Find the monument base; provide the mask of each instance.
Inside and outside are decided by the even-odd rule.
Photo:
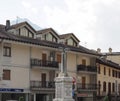
[[[58,77],[55,78],[55,87],[56,85],[55,94],[55,99],[52,100],[54,101],[74,101],[74,99],[72,97],[72,92],[73,78],[68,76],[63,73],[60,73]]]

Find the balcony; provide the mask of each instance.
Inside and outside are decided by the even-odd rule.
[[[93,72],[97,73],[97,67],[93,66],[88,66],[82,65],[78,65],[77,67],[77,71],[84,71],[89,72]]]
[[[55,89],[55,82],[51,81],[31,81],[30,84],[31,89],[38,89],[36,90],[42,89],[40,90],[45,89]]]
[[[77,85],[77,89],[78,91],[85,90],[83,91],[90,90],[96,90],[100,87],[99,86],[98,84],[83,84],[85,83],[81,84],[83,83],[78,83]]]
[[[58,69],[59,67],[58,62],[54,61],[50,61],[37,59],[31,59],[31,67],[35,66],[38,67],[44,67],[49,68]]]

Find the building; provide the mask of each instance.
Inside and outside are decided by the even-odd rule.
[[[109,95],[111,100],[112,101],[113,98],[114,100],[116,96],[120,96],[120,66],[117,64],[111,61],[104,58],[99,59],[101,58],[97,59],[96,61],[97,67],[98,72],[97,75],[97,80],[99,87],[97,94],[99,100],[100,99],[104,97],[104,96]]]
[[[67,70],[69,75],[73,77],[73,81],[74,85],[75,86],[74,91],[76,95],[76,98],[81,99],[84,101],[92,101],[94,98],[96,94],[97,90],[96,81],[97,81],[97,77],[96,62],[95,64],[96,57],[99,57],[99,54],[93,51],[79,45],[79,39],[72,33],[64,34],[62,35],[58,35],[54,29],[50,28],[39,30],[41,31],[36,31],[31,25],[26,22],[19,23],[14,25],[10,25],[10,20],[6,20],[6,25],[0,25],[0,100],[2,101],[11,100],[17,100],[21,98],[22,97],[27,101],[41,101],[39,100],[46,101],[50,101],[54,98],[55,92],[55,87],[54,78],[58,75],[60,71],[61,61],[61,47],[68,48],[69,48],[69,51],[67,51]]]
[[[105,58],[114,62],[120,65],[120,60],[119,62],[120,58],[120,52],[114,52],[113,53],[112,48],[107,49],[110,51],[108,52],[102,53]]]

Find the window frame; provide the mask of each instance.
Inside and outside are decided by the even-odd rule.
[[[106,67],[104,67],[104,75],[106,75]]]
[[[109,67],[109,76],[111,76],[111,69]]]
[[[3,69],[3,80],[11,80],[11,70],[5,69]]]
[[[3,46],[3,56],[7,57],[11,57],[11,47],[9,46]]]
[[[104,80],[103,85],[103,92],[106,92],[106,82]]]

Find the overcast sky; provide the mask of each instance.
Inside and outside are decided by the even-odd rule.
[[[79,43],[83,46],[87,47],[87,48],[96,50],[97,48],[101,48],[102,52],[107,51],[110,46],[114,51],[120,51],[120,27],[120,0],[1,0],[0,3],[0,22],[1,24],[5,24],[6,19],[14,20],[16,17],[25,18],[29,19],[29,20],[43,28],[51,27],[56,30],[59,34],[71,33],[71,32],[75,34],[81,42]]]

